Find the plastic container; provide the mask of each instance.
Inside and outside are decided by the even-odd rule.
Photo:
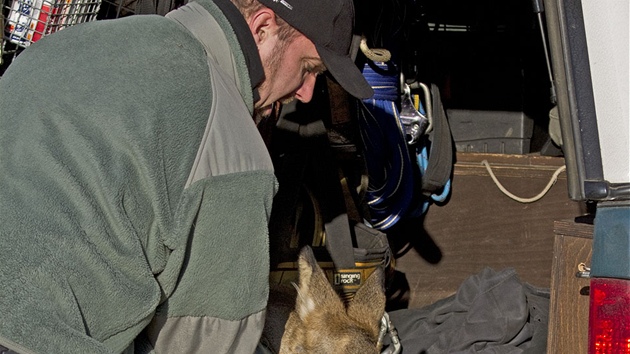
[[[512,154],[526,154],[530,152],[530,143],[533,131],[533,120],[522,112],[449,109],[447,114],[452,134],[457,151],[468,152]]]

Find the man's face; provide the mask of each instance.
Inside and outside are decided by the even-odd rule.
[[[266,116],[271,113],[273,103],[277,101],[286,102],[296,99],[306,103],[311,100],[317,74],[326,70],[313,43],[303,35],[299,34],[293,39],[289,39],[289,43],[282,44],[278,39],[277,35],[273,34],[258,47],[265,73],[265,79],[259,88],[260,100],[256,102],[255,107],[260,115]]]

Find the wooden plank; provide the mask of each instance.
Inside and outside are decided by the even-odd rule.
[[[554,221],[554,234],[559,235],[569,235],[573,237],[577,237],[586,238],[592,239],[594,230],[594,221],[593,215],[589,215],[572,219],[558,220]]]
[[[590,264],[592,252],[592,225],[584,224],[564,220],[556,223],[556,227],[562,232],[555,235],[554,256],[552,270],[548,344],[548,353],[586,353],[588,342],[588,318],[589,298],[588,293],[589,279],[575,277],[580,263]]]
[[[498,270],[509,267],[515,268],[521,280],[540,287],[550,287],[554,236],[554,220],[573,218],[586,212],[583,205],[568,198],[566,179],[560,179],[539,202],[525,204],[512,200],[501,192],[488,175],[480,169],[474,173],[457,173],[467,169],[467,164],[478,163],[480,158],[485,158],[488,154],[475,154],[474,158],[465,153],[466,162],[456,163],[450,200],[444,206],[432,205],[429,210],[423,223],[405,224],[390,232],[393,248],[400,251],[396,267],[406,278],[409,288],[406,300],[411,308],[427,305],[454,293],[466,278],[481,271],[485,266]],[[544,158],[545,165],[533,164],[533,158],[524,158],[520,155],[509,156],[503,155],[496,158],[504,161],[502,182],[512,193],[525,197],[533,196],[542,190],[557,167],[563,165],[563,160],[558,158]]]
[[[499,178],[499,182],[502,182],[501,177],[532,178],[540,178],[543,187],[546,183],[561,166],[530,166],[508,165],[503,165],[494,163],[490,163],[489,165],[494,175]],[[468,163],[456,164],[454,171],[454,175],[459,176],[490,176],[486,166],[480,163],[474,164]],[[566,172],[561,172],[557,177],[558,180],[562,179],[566,181]]]
[[[473,163],[477,163],[483,160],[487,160],[491,163],[496,164],[504,164],[522,166],[553,166],[558,167],[564,165],[564,159],[556,157],[542,156],[538,154],[513,155],[509,154],[470,153],[466,153],[458,152],[456,156],[456,161],[458,164]]]

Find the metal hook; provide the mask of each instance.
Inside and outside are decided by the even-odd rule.
[[[381,319],[381,323],[378,342],[379,346],[382,345],[385,335],[388,334],[391,339],[391,345],[381,352],[381,354],[399,354],[402,348],[397,332],[391,321],[386,311]]]
[[[405,83],[403,86],[403,93],[401,103],[401,109],[399,114],[399,118],[404,128],[404,133],[408,138],[407,143],[410,145],[416,143],[425,132],[429,124],[429,120],[416,109],[411,96],[411,89],[409,85]]]

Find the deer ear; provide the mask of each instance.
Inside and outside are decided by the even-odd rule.
[[[295,286],[297,291],[296,306],[296,311],[298,314],[300,319],[304,319],[315,307],[315,303],[311,296],[311,285],[314,272],[318,266],[312,250],[309,246],[305,246],[301,251],[298,258],[299,278],[299,286]]]
[[[312,250],[309,246],[305,246],[301,251],[298,259],[299,273],[299,286],[296,287],[298,294],[296,301],[296,311],[302,320],[314,310],[327,308],[341,310],[343,310],[343,304],[329,282],[320,266],[318,265]]]
[[[377,268],[368,278],[364,284],[357,291],[352,301],[350,301],[347,312],[350,317],[378,333],[381,319],[383,317],[386,300],[383,285],[383,279],[384,277],[382,268]]]

